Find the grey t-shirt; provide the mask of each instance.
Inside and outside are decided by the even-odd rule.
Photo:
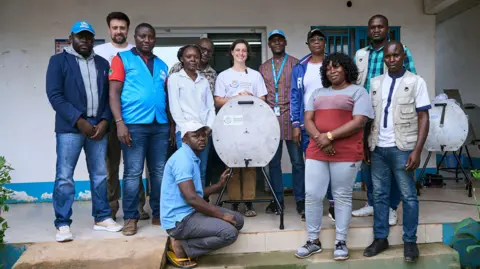
[[[321,119],[324,120],[340,120],[334,116],[338,113],[331,113],[334,111],[350,111],[352,115],[362,115],[372,119],[374,114],[371,99],[366,89],[358,85],[353,84],[342,90],[335,90],[330,87],[328,88],[322,88],[315,90],[307,103],[304,111],[315,111],[322,110],[329,111],[329,119]]]

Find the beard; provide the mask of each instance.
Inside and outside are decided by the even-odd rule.
[[[113,42],[117,44],[124,44],[126,41],[126,37],[123,35],[115,35],[112,39]]]

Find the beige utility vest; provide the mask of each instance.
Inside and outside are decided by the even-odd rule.
[[[403,151],[413,150],[416,145],[418,137],[418,115],[416,111],[416,105],[415,100],[418,81],[420,77],[408,71],[406,71],[392,98],[391,103],[396,146]],[[382,117],[384,108],[382,104],[382,88],[383,82],[387,74],[379,76],[371,80],[370,90],[372,99],[372,103],[375,114],[374,121],[371,128],[371,132],[368,141],[370,150],[373,151],[378,143],[379,132],[382,122]]]

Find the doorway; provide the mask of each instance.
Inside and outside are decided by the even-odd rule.
[[[232,63],[229,54],[230,45],[237,39],[245,39],[251,46],[252,53],[246,66],[258,71],[259,66],[266,60],[267,44],[262,40],[266,40],[266,29],[264,28],[172,28],[160,27],[162,28],[156,28],[157,34],[156,46],[153,53],[166,62],[169,68],[178,62],[177,55],[178,49],[187,44],[197,44],[199,39],[205,37],[211,39],[214,44],[214,54],[209,64],[219,73],[231,67]]]

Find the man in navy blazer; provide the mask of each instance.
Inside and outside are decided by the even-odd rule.
[[[46,89],[48,98],[56,113],[55,122],[57,162],[53,199],[53,205],[56,219],[54,223],[57,229],[56,240],[60,242],[74,240],[70,228],[73,202],[75,195],[75,189],[73,175],[82,147],[84,150],[90,179],[92,202],[92,214],[95,223],[94,230],[117,232],[123,228],[110,217],[111,210],[107,198],[106,171],[106,157],[108,124],[111,119],[111,112],[109,106],[109,86],[108,77],[109,65],[107,61],[93,52],[94,37],[95,33],[89,22],[82,21],[74,24],[71,30],[70,40],[72,45],[59,54],[52,56],[49,63],[46,79]]]

